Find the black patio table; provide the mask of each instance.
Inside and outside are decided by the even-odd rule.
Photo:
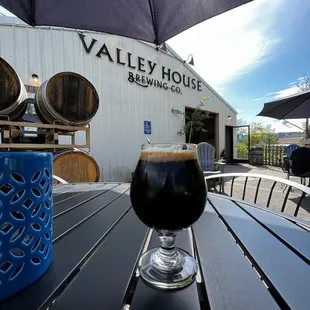
[[[53,262],[47,273],[31,286],[0,304],[0,310],[39,309],[64,310],[123,309],[123,305],[130,305],[130,310],[145,309],[149,310],[156,309],[164,310],[178,309],[183,310],[216,309],[244,310],[255,309],[310,309],[310,266],[310,237],[307,225],[292,218],[262,209],[258,207],[223,196],[209,193],[204,214],[191,229],[180,232],[177,237],[177,245],[190,252],[194,251],[199,261],[201,275],[196,282],[183,289],[175,291],[164,291],[151,288],[137,275],[137,263],[142,252],[147,248],[158,246],[158,237],[139,221],[131,207],[129,193],[129,184],[113,183],[95,183],[97,184],[56,185],[54,189],[54,217]]]

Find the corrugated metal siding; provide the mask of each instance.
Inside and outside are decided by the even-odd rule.
[[[232,125],[236,123],[236,117],[235,112],[222,102],[206,85],[202,86],[203,92],[182,87],[182,95],[152,87],[144,88],[128,81],[128,74],[129,68],[110,61],[104,56],[100,58],[95,56],[102,44],[106,44],[113,58],[116,59],[115,50],[119,47],[125,55],[129,51],[134,60],[139,56],[158,64],[151,78],[161,80],[161,65],[194,78],[194,76],[181,61],[138,41],[110,35],[90,33],[85,33],[88,45],[93,37],[98,40],[90,54],[86,53],[76,31],[29,27],[0,25],[0,55],[13,66],[25,84],[32,85],[31,74],[37,73],[41,83],[60,71],[71,71],[81,74],[91,81],[98,91],[100,99],[100,107],[98,113],[91,123],[91,154],[100,166],[101,172],[101,179],[107,181],[124,181],[129,180],[139,155],[141,143],[145,143],[145,137],[143,129],[143,120],[152,120],[152,134],[150,138],[153,142],[184,142],[184,137],[180,137],[177,133],[183,122],[182,118],[171,114],[171,108],[183,110],[185,106],[196,107],[203,96],[210,96],[205,109],[219,114],[219,148],[220,152],[225,146],[225,125]],[[232,116],[231,120],[226,119],[228,115]]]

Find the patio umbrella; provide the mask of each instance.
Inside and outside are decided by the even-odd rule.
[[[251,1],[253,0],[90,0],[0,0],[0,5],[8,10],[27,23],[33,26],[55,26],[96,31],[114,34],[146,41],[159,45],[181,32],[203,21]]]
[[[310,118],[310,91],[305,91],[307,92],[298,93],[294,95],[284,98],[267,103],[265,103],[263,108],[261,112],[256,116],[264,116],[277,119],[293,119]]]

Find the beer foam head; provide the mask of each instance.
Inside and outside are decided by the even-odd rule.
[[[196,149],[188,149],[184,150],[171,147],[171,148],[152,147],[150,148],[143,149],[140,155],[140,160],[143,160],[157,162],[183,161],[189,160],[193,160],[197,159],[197,154]]]

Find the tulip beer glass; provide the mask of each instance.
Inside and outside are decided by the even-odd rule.
[[[143,279],[152,286],[164,289],[172,289],[184,287],[194,281],[197,271],[197,262],[192,256],[183,250],[175,247],[175,238],[177,232],[190,226],[199,219],[205,207],[207,192],[203,173],[197,158],[196,144],[150,144],[143,145],[139,160],[132,179],[130,194],[132,205],[139,219],[147,226],[156,230],[160,239],[160,247],[147,252],[141,257],[139,264],[139,270]]]

